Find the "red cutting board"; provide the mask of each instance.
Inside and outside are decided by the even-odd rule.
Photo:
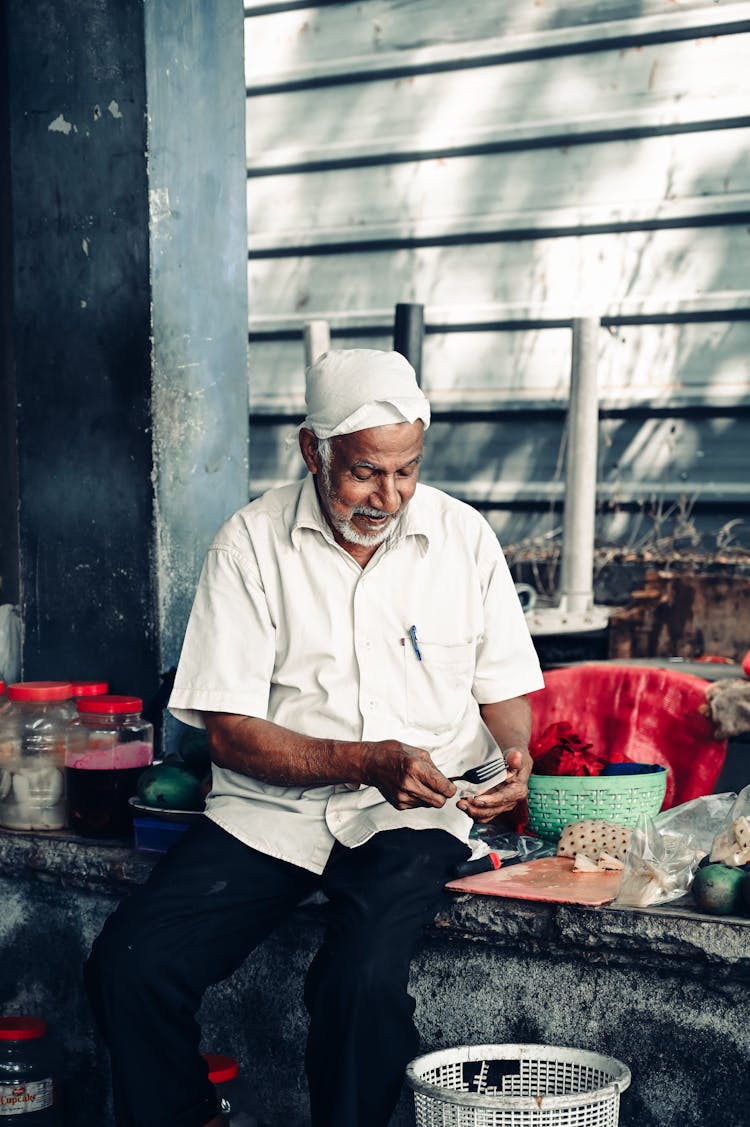
[[[566,903],[587,906],[598,906],[611,902],[616,896],[621,877],[619,871],[604,871],[593,873],[573,873],[573,858],[552,857],[534,860],[454,880],[445,885],[450,890],[526,900]]]

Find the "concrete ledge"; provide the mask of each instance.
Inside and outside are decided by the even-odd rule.
[[[634,964],[699,976],[709,967],[713,976],[750,981],[750,918],[709,916],[693,910],[689,898],[661,907],[634,909],[612,907],[590,908],[459,894],[436,918],[434,932],[499,946],[523,942],[526,950],[561,955],[581,954],[589,961],[623,965]]]
[[[644,910],[613,907],[591,908],[446,892],[444,905],[430,930],[433,935],[497,946],[524,944],[526,950],[563,955],[580,953],[589,960],[644,965],[700,976],[709,967],[713,976],[750,981],[750,917],[716,917],[694,911],[690,898]],[[100,842],[63,833],[51,834],[0,831],[0,873],[10,876],[28,876],[74,888],[119,896],[144,881],[160,856],[138,852],[120,841]],[[319,912],[314,900],[298,910],[317,918]]]
[[[614,1056],[630,1066],[634,1083],[621,1102],[620,1127],[747,1127],[746,1096],[750,1018],[750,919],[710,917],[694,912],[687,903],[652,909],[583,908],[446,892],[443,904],[413,964],[410,984],[424,1051],[459,1044],[531,1042],[585,1048]],[[136,852],[121,842],[99,843],[64,835],[0,832],[0,992],[6,1012],[39,1012],[60,1035],[66,1064],[63,1088],[66,1127],[100,1127],[111,1122],[107,1056],[95,1033],[82,988],[79,969],[96,934],[120,897],[144,880],[157,858]],[[230,978],[207,991],[199,1016],[206,1050],[232,1053],[255,1088],[262,1127],[301,1127],[308,1122],[303,1060],[307,1023],[301,996],[306,969],[323,935],[320,904],[303,904]],[[390,1127],[413,1127],[412,1095],[406,1090]]]
[[[100,842],[65,833],[33,833],[0,829],[0,874],[32,876],[43,880],[58,881],[68,887],[108,892],[114,894],[124,892],[145,880],[159,856],[138,852],[121,841]]]

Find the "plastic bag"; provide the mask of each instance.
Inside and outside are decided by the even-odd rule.
[[[515,831],[500,829],[490,824],[488,825],[476,825],[472,830],[469,844],[472,849],[472,859],[483,855],[490,851],[495,852],[504,862],[513,859],[524,861],[545,857],[554,856],[556,852],[556,845],[536,837],[519,833]]]
[[[713,839],[710,848],[710,862],[720,862],[737,867],[750,863],[750,784],[740,791],[732,806],[724,827]]]
[[[634,829],[617,896],[613,903],[618,906],[641,907],[673,901],[688,893],[700,861],[711,849],[718,831],[725,827],[738,796],[732,792],[702,796],[663,812],[652,819],[642,815]]]
[[[725,827],[738,797],[733,791],[717,794],[707,794],[660,813],[653,819],[658,829],[689,837],[701,856],[710,852],[716,834]],[[748,800],[750,803],[750,786],[740,793],[748,792]]]

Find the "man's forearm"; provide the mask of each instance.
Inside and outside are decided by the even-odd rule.
[[[455,785],[435,767],[428,752],[393,740],[371,741],[348,741],[307,737],[264,719],[233,714],[206,712],[204,716],[213,762],[219,766],[273,785],[309,787],[344,783],[376,786],[388,802],[398,809],[426,806],[439,807],[455,792]]]
[[[322,739],[305,736],[261,718],[222,713],[203,713],[211,749],[212,759],[218,766],[279,786],[310,786],[341,783],[361,783],[364,744],[357,742]]]
[[[504,751],[519,749],[524,753],[524,760],[531,763],[528,747],[531,735],[532,719],[531,708],[525,695],[504,701],[481,705],[480,709],[483,720],[498,745]]]

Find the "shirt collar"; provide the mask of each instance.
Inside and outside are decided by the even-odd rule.
[[[297,507],[296,516],[291,529],[291,537],[294,547],[299,549],[301,545],[300,530],[306,528],[321,532],[328,539],[332,540],[331,530],[321,511],[314,484],[313,474],[308,473],[302,482]]]
[[[394,542],[399,541],[407,537],[416,537],[422,554],[426,554],[432,529],[429,518],[429,508],[426,503],[425,486],[418,484],[414,495],[411,500],[395,534]]]
[[[298,500],[296,516],[291,529],[291,537],[294,547],[299,550],[301,543],[300,531],[305,528],[321,532],[326,539],[335,544],[331,530],[320,508],[312,474],[308,473],[302,483]],[[386,547],[394,546],[407,537],[412,536],[418,538],[420,550],[425,553],[428,547],[431,530],[423,487],[418,484],[414,495],[394,535],[386,541]]]

